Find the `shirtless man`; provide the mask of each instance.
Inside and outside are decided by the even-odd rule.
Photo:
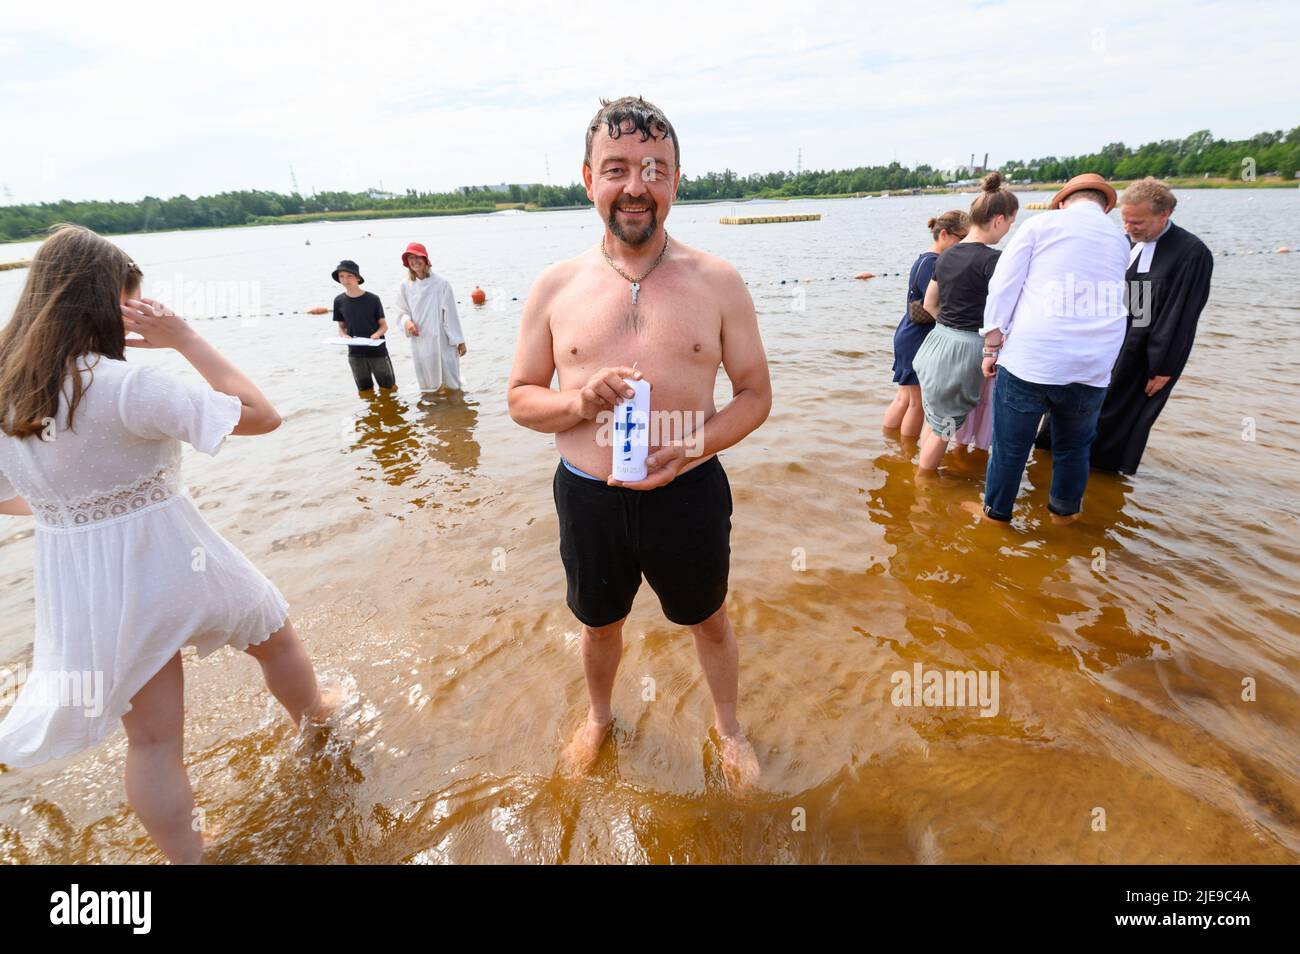
[[[729,485],[717,453],[738,443],[765,420],[772,404],[769,372],[752,301],[738,272],[726,262],[668,237],[663,224],[678,188],[680,150],[675,130],[655,106],[635,96],[603,103],[588,127],[583,173],[586,189],[606,228],[600,245],[545,270],[534,283],[523,312],[508,394],[511,418],[529,428],[554,435],[561,458],[553,479],[569,608],[582,624],[582,653],[590,703],[587,718],[565,750],[568,770],[582,772],[592,764],[613,722],[611,695],[622,651],[622,629],[644,573],[669,621],[690,627],[712,697],[724,775],[730,784],[742,789],[756,783],[760,768],[737,718],[738,651],[726,608],[732,502]],[[646,480],[622,484],[611,477],[610,419],[616,402],[633,394],[623,378],[648,380],[652,418],[689,422],[679,436],[651,421]],[[712,399],[719,363],[732,383],[733,399],[719,412]]]

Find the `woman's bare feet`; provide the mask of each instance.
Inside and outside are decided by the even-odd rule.
[[[563,772],[570,776],[578,776],[587,772],[594,763],[613,723],[613,718],[603,722],[593,720],[589,714],[575,733],[565,748],[562,757]]]
[[[721,758],[723,774],[729,787],[735,792],[742,793],[752,789],[757,783],[761,773],[756,754],[743,729],[739,727],[734,735],[724,735],[719,732]]]
[[[300,729],[323,728],[329,724],[331,718],[343,701],[344,691],[340,682],[330,677],[318,678],[318,691],[315,703],[304,712],[299,724]]]
[[[203,854],[197,863],[202,864],[211,863],[213,851],[224,832],[224,823],[210,818],[205,813],[199,828],[203,845]]]

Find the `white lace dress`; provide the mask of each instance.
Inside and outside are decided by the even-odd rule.
[[[67,425],[68,377],[51,438],[15,438],[0,432],[0,499],[23,496],[36,518],[34,589],[36,609],[34,658],[20,691],[0,725],[0,763],[17,768],[72,754],[99,742],[131,708],[129,700],[184,646],[194,646],[201,657],[227,644],[239,650],[263,641],[284,624],[289,606],[280,591],[203,519],[180,479],[181,441],[214,456],[241,416],[240,400],[215,390],[195,374],[182,377],[161,369],[98,356],[83,356],[79,366],[86,388],[69,431]]]

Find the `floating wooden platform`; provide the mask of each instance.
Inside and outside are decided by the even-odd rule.
[[[5,263],[0,263],[0,271],[24,268],[29,267],[31,263],[30,260],[22,260],[18,261]]]
[[[1031,210],[1046,210],[1050,209],[1050,203],[1040,202],[1035,202],[1031,203],[1026,203],[1025,208]]]
[[[784,214],[761,216],[725,216],[720,218],[720,223],[737,225],[779,223],[803,221],[818,221],[822,218],[820,213],[807,213],[803,214]]]

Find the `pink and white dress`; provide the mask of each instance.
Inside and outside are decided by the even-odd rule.
[[[992,400],[996,378],[985,377],[982,387],[980,400],[977,405],[966,417],[962,425],[956,432],[954,436],[955,445],[959,447],[968,447],[972,445],[978,449],[989,450],[992,442],[993,414]]]
[[[69,430],[67,423],[68,378],[50,434],[19,439],[0,432],[0,500],[22,495],[36,519],[34,588],[36,616],[34,656],[19,694],[0,725],[0,763],[13,767],[29,766],[91,747],[114,729],[136,693],[184,646],[194,646],[201,657],[227,645],[241,650],[265,640],[285,623],[289,606],[279,590],[204,520],[181,480],[181,441],[214,456],[241,417],[240,399],[215,390],[201,379],[98,355],[83,355],[77,364],[85,389]]]

